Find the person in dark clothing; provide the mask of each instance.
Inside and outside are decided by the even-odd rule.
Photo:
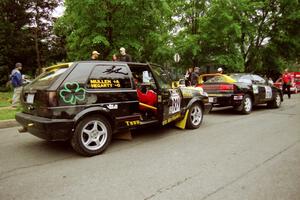
[[[126,53],[126,51],[124,47],[121,47],[120,50],[120,55],[118,55],[118,61],[125,62],[131,62],[132,60],[131,56],[130,55]]]
[[[15,65],[15,69],[12,70],[10,77],[11,83],[14,89],[14,93],[12,99],[12,107],[17,107],[20,101],[20,95],[22,88],[21,86],[23,85],[22,79],[22,75],[20,71],[22,68],[22,64],[20,63],[16,63]]]
[[[191,84],[192,86],[196,86],[198,83],[198,78],[200,74],[200,68],[199,67],[195,67],[194,70],[194,72],[192,72],[191,77]]]
[[[288,69],[285,69],[284,73],[282,75],[282,84],[283,82],[282,89],[284,95],[286,92],[288,95],[289,100],[291,98],[291,94],[290,89],[292,82],[292,76],[291,76],[289,72],[288,74]],[[287,92],[286,91],[287,89]]]

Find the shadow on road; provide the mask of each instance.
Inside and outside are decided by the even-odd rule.
[[[215,107],[211,110],[209,114],[212,115],[242,115],[241,113],[233,109],[233,107],[229,106],[231,107]],[[253,107],[252,112],[263,112],[268,110],[272,110],[265,105],[257,105]]]
[[[57,159],[61,158],[82,157],[74,151],[71,146],[69,142],[51,142],[38,139],[34,139],[20,144],[22,150],[21,154],[30,154],[36,157],[58,158]],[[112,139],[111,143],[108,148],[103,154],[107,154],[125,149],[133,148],[134,146],[142,144],[148,142],[159,140],[171,135],[175,134],[177,133],[171,130],[178,130],[170,125],[165,127],[150,127],[147,129],[138,129],[132,131],[132,135],[133,139],[132,140],[128,140]]]

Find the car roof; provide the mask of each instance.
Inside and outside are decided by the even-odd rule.
[[[85,63],[94,63],[109,64],[125,64],[133,66],[147,66],[150,64],[148,63],[131,62],[127,62],[115,61],[110,61],[94,60],[90,60],[86,61],[78,61],[74,62],[74,64]]]

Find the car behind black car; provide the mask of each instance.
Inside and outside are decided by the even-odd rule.
[[[252,74],[236,73],[231,74],[226,74],[228,75],[219,74],[208,80],[209,81],[204,82],[202,86],[205,92],[207,92],[209,97],[209,101],[215,106],[233,106],[237,110],[244,114],[248,114],[252,111],[253,105],[262,104],[267,104],[268,107],[273,108],[279,108],[283,99],[283,95],[281,90],[271,85],[264,79],[258,75]]]
[[[98,154],[107,148],[114,133],[148,125],[157,124],[165,125],[171,122],[180,122],[181,128],[197,128],[202,124],[203,113],[208,111],[212,105],[208,103],[208,98],[202,89],[179,87],[174,87],[168,73],[159,66],[151,64],[96,61],[83,61],[59,65],[49,68],[32,82],[24,87],[21,99],[23,111],[16,115],[16,120],[26,128],[31,134],[49,141],[70,140],[74,150],[83,155],[90,156]]]

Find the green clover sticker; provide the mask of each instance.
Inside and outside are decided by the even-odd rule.
[[[76,101],[82,101],[85,99],[85,95],[86,91],[83,87],[82,89],[77,82],[67,82],[64,84],[64,88],[59,92],[60,96],[65,103],[68,103],[74,105],[78,102]]]

